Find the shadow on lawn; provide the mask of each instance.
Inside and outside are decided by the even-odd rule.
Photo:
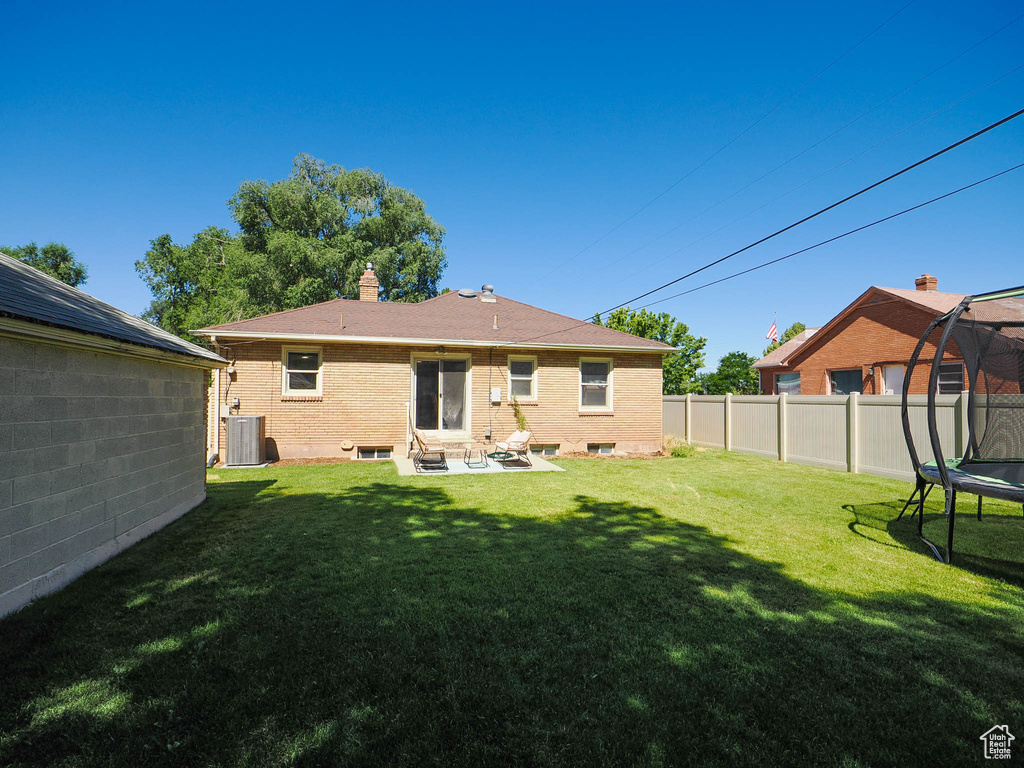
[[[955,532],[953,567],[1024,588],[1024,522],[1017,506],[988,501],[981,520],[976,519],[976,497],[968,496],[958,501]],[[903,547],[933,558],[932,552],[918,537],[917,518],[910,518],[910,510],[901,520],[897,519],[906,499],[887,502],[842,506],[855,517],[848,527],[856,534],[888,547]],[[940,504],[929,498],[925,515],[925,535],[945,552],[947,520]],[[889,537],[897,543],[885,541]]]
[[[208,504],[63,591],[0,623],[0,662],[8,682],[0,704],[0,763],[89,765],[648,764],[810,765],[961,764],[978,759],[977,737],[996,722],[1020,722],[1024,672],[1012,661],[1020,653],[1019,614],[898,593],[866,598],[826,594],[786,576],[777,565],[734,551],[727,540],[646,507],[576,496],[558,516],[537,517],[456,507],[442,488],[375,483],[332,494],[275,495],[275,488],[248,481],[211,486]]]

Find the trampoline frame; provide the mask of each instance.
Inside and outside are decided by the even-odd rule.
[[[940,366],[953,330],[963,313],[975,302],[1010,297],[1024,293],[1024,286],[1015,288],[965,297],[952,311],[935,319],[927,328],[917,344],[909,361],[904,378],[901,408],[901,419],[905,438],[915,474],[915,489],[896,519],[901,519],[911,505],[915,507],[910,516],[918,515],[918,536],[932,551],[939,560],[948,563],[952,561],[957,491],[968,492],[978,495],[977,518],[981,519],[983,497],[999,498],[1024,504],[1024,488],[986,481],[984,475],[972,475],[966,471],[950,473],[943,455],[937,424],[936,403]],[[932,361],[927,396],[927,420],[930,444],[935,460],[935,477],[921,461],[911,431],[908,400],[913,371],[929,339],[940,326],[943,330]],[[941,484],[945,497],[944,512],[947,518],[947,540],[945,558],[936,546],[923,535],[924,503],[932,488]],[[958,461],[957,469],[970,459],[978,450],[974,419],[968,418],[968,433],[963,457]],[[981,366],[964,365],[968,375],[968,412],[972,414]],[[998,325],[1022,327],[1024,323],[1015,321]],[[962,481],[961,474],[971,477],[969,484]]]

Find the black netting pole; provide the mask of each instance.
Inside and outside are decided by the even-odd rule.
[[[941,318],[937,318],[928,327],[920,339],[909,361],[903,384],[901,412],[901,417],[904,434],[915,475],[917,475],[921,464],[913,437],[909,417],[909,407],[908,403],[909,393],[913,371],[928,339],[941,322]]]
[[[937,426],[936,411],[936,399],[941,361],[953,329],[962,314],[967,308],[971,301],[971,297],[966,297],[948,317],[934,357],[929,383],[928,398],[928,415],[929,436],[938,471],[943,487],[948,494],[952,489],[951,483],[942,450]]]

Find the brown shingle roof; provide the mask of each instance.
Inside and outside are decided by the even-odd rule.
[[[814,334],[820,328],[809,328],[784,343],[767,355],[755,363],[753,367],[760,368],[783,365],[788,358]]]
[[[663,353],[672,350],[671,346],[568,317],[496,295],[493,302],[482,301],[480,297],[465,298],[451,292],[419,303],[375,302],[338,299],[306,307],[196,330],[194,334],[227,338],[239,335],[275,337],[322,337],[337,341],[370,339],[378,341],[515,345],[532,347],[619,348]]]
[[[940,314],[944,314],[952,310],[965,298],[966,294],[949,293],[934,291],[926,291],[890,288],[873,286],[877,290],[881,291]]]

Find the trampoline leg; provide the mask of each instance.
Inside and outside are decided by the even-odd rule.
[[[977,518],[980,522],[982,518],[982,509],[983,497],[979,495],[978,498]]]
[[[955,518],[956,496],[956,491],[954,490],[947,497],[948,533],[946,557],[946,564],[951,563],[953,551],[954,528]]]
[[[915,512],[917,507],[915,500],[918,496],[924,492],[924,482],[919,476],[916,480],[916,485],[914,491],[905,504],[897,518],[897,520],[902,519],[907,510],[911,505],[915,505]],[[914,513],[910,515],[913,517]]]

